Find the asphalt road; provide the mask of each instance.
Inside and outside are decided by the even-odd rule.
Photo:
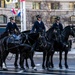
[[[29,71],[27,68],[25,73],[24,71],[23,71],[19,69],[15,70],[14,67],[14,57],[10,60],[6,60],[8,71],[2,71],[1,69],[0,74],[1,75],[75,75],[75,57],[72,56],[68,57],[68,61],[69,69],[65,69],[64,64],[64,57],[62,61],[63,69],[59,69],[58,62],[59,64],[59,61],[58,56],[54,56],[53,60],[54,62],[54,66],[53,70],[52,68],[48,71],[45,69],[44,71],[41,66],[42,66],[42,56],[36,56],[38,57],[34,57],[34,61],[36,65],[37,69],[37,71],[35,71],[31,68],[30,64],[31,66],[30,62],[31,64],[30,60],[28,60],[30,68]],[[10,56],[7,58],[10,59]]]

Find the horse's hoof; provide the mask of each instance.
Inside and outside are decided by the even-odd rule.
[[[42,66],[42,69],[45,69],[45,66]]]
[[[1,69],[4,71],[8,71],[9,70],[5,68]]]
[[[1,72],[3,70],[1,66],[0,69]]]
[[[48,66],[47,71],[49,71],[49,67]]]
[[[27,72],[26,68],[25,70],[24,68],[23,72]]]
[[[65,66],[66,69],[70,68],[67,66],[69,65]]]
[[[34,71],[37,71],[37,69],[34,69]]]
[[[32,70],[37,71],[37,68],[35,67],[32,68],[34,69]]]
[[[45,70],[45,67],[43,67],[41,68]]]
[[[27,71],[29,68],[30,67],[26,67]]]
[[[26,68],[20,68],[20,70],[24,70]]]
[[[58,68],[62,69],[62,65],[61,67]]]
[[[18,69],[18,66],[15,66],[15,69]]]
[[[54,65],[51,65],[51,68],[54,68]]]
[[[59,64],[59,68],[62,69],[62,65]]]

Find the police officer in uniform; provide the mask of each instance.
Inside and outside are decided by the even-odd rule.
[[[18,34],[20,32],[19,29],[16,24],[13,17],[8,18],[10,19],[10,22],[8,22],[6,28],[6,32],[8,32],[10,34],[15,34],[16,32],[17,30]],[[15,30],[16,28],[16,31]]]
[[[36,16],[37,20],[37,22],[36,20],[33,26],[31,31],[34,32],[38,33],[39,32],[43,33],[41,32],[45,33],[45,27],[43,21],[41,20],[41,16],[39,15]]]
[[[62,42],[61,37],[61,33],[63,30],[63,26],[60,22],[60,17],[58,15],[55,19],[55,22],[52,26],[53,30],[56,34],[55,38],[56,37],[60,42]]]
[[[37,22],[36,20],[32,28],[31,32],[40,33],[40,35],[44,35],[45,37],[45,27],[43,21],[41,20],[41,16],[39,15],[36,16],[37,20]],[[33,46],[31,50],[34,51],[34,48],[35,50],[38,44],[38,41],[36,39],[36,41],[33,45]]]
[[[58,34],[62,34],[61,33],[63,30],[63,26],[60,22],[60,17],[57,16],[55,19],[55,23],[53,24],[52,28],[56,30]]]

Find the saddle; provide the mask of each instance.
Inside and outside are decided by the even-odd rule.
[[[13,35],[15,34],[8,36],[7,42],[10,43],[16,44],[20,44],[21,42],[21,36],[19,35]]]

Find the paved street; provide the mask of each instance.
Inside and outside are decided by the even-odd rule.
[[[37,69],[37,71],[32,70],[31,66],[29,70],[26,71],[28,72],[23,72],[23,71],[19,69],[15,70],[13,65],[14,63],[13,64],[14,60],[14,56],[10,61],[8,60],[6,60],[8,71],[0,71],[0,75],[25,75],[23,74],[28,75],[75,75],[75,60],[74,53],[71,57],[71,55],[69,56],[68,54],[68,61],[69,69],[65,69],[64,66],[64,59],[62,60],[63,68],[64,69],[59,69],[58,65],[59,61],[58,56],[57,54],[59,53],[55,54],[54,56],[54,60],[53,58],[54,64],[54,68],[52,69],[51,67],[50,71],[44,70],[43,70],[41,66],[42,66],[42,55],[39,56],[39,55],[36,56],[35,54],[34,59]],[[11,55],[10,56],[9,54],[8,59],[10,59]],[[30,64],[30,60],[28,60],[29,62],[29,66]]]

